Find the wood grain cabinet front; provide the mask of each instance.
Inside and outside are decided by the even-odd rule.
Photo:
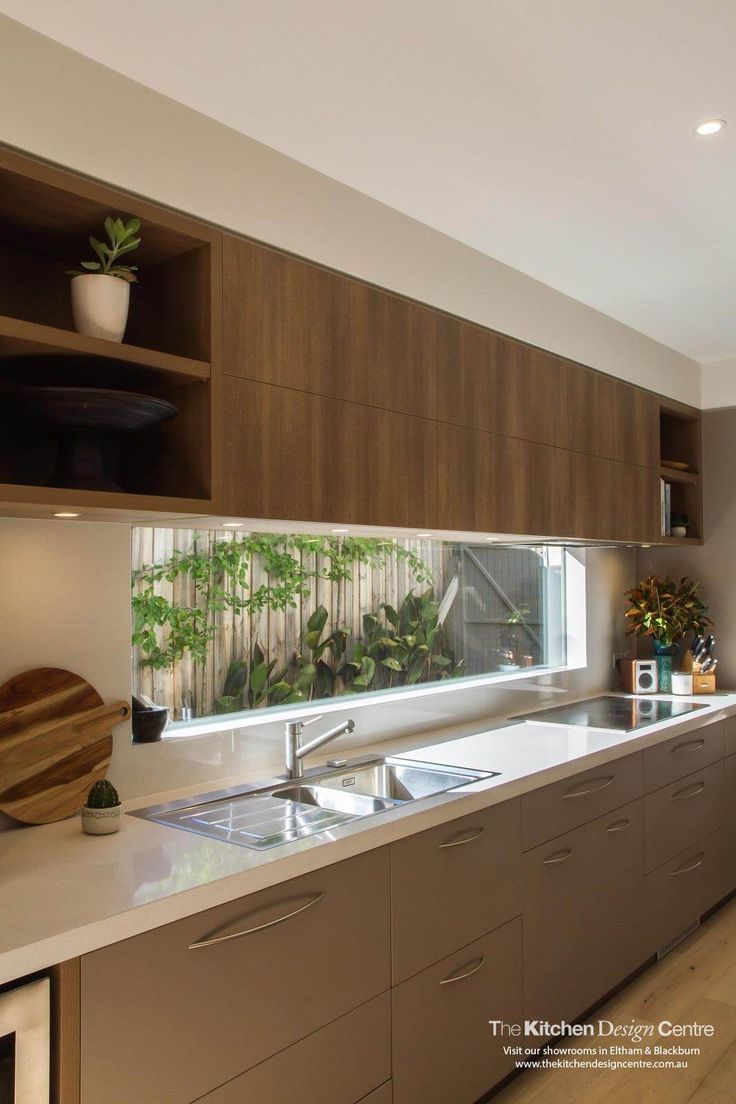
[[[224,369],[227,374],[433,419],[436,413],[436,348],[437,312],[405,298],[251,241],[225,236],[224,247]]]
[[[390,1100],[386,1087],[391,1071],[391,1043],[390,994],[385,993],[296,1043],[201,1098],[195,1104],[284,1104],[297,1101],[301,1104],[378,1104]]]
[[[361,1100],[358,1104],[392,1104],[393,1100],[392,1083],[389,1081],[372,1092],[366,1097]]]
[[[187,1104],[390,988],[389,853],[382,848],[84,956],[82,963],[82,1104]],[[113,994],[113,999],[100,1001],[100,993]]]
[[[436,423],[429,420],[252,381],[224,377],[224,510],[232,516],[432,528],[437,524],[436,495],[437,466]]]
[[[397,986],[392,994],[393,1044],[393,1104],[473,1104],[513,1068],[513,1059],[503,1054],[504,1038],[493,1038],[488,1020],[518,1023],[521,1017],[521,920],[516,919]]]
[[[521,905],[520,879],[521,861],[519,801],[515,799],[406,838],[391,845],[392,931],[393,981],[398,983],[519,914]]]
[[[649,793],[720,760],[724,753],[724,722],[719,722],[688,732],[683,733],[655,746],[644,750],[643,755],[645,792]]]
[[[598,767],[552,784],[522,796],[521,801],[522,827],[522,848],[527,850],[600,816],[641,796],[643,792],[642,763],[641,755],[637,753],[602,765]]]
[[[632,919],[632,903],[643,896],[643,818],[641,798],[526,853],[523,858],[524,999],[524,1017],[555,1022],[574,1019],[634,970],[647,956],[644,934]]]
[[[723,811],[723,761],[718,761],[647,795],[645,799],[645,869],[649,873],[692,844],[716,831],[722,823]]]

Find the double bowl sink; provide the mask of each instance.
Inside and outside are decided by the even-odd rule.
[[[329,833],[345,824],[492,777],[497,773],[426,764],[394,757],[386,757],[309,775],[303,778],[271,784],[244,792],[213,795],[194,804],[181,802],[139,810],[133,814],[156,822],[258,850],[264,850],[320,833]]]

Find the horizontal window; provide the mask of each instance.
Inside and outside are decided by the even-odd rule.
[[[509,680],[580,665],[579,643],[569,631],[571,604],[584,612],[584,570],[563,547],[378,538],[134,528],[132,577],[134,694],[169,708],[172,721],[200,722],[215,718],[222,727],[300,710],[310,703],[381,696],[437,692],[485,681]]]

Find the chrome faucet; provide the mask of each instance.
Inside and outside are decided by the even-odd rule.
[[[351,733],[356,726],[351,718],[342,722],[305,744],[300,743],[303,730],[306,726],[322,719],[321,715],[304,720],[288,721],[285,726],[285,751],[286,767],[289,777],[293,779],[301,778],[303,774],[303,760],[306,756],[339,736]]]

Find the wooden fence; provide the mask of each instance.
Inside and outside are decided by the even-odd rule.
[[[254,641],[258,641],[269,659],[276,659],[279,666],[286,664],[297,649],[308,619],[318,605],[324,605],[329,613],[328,626],[342,625],[355,634],[360,633],[363,614],[377,609],[382,601],[398,607],[410,589],[426,589],[427,583],[418,588],[405,561],[387,554],[384,566],[355,565],[352,580],[342,580],[338,583],[320,579],[311,580],[311,593],[297,600],[296,608],[280,611],[267,608],[258,613],[223,611],[215,614],[216,630],[205,664],[195,664],[188,655],[170,669],[156,670],[143,665],[140,649],[133,650],[133,693],[142,693],[171,709],[174,717],[180,717],[183,701],[191,700],[197,717],[214,713],[214,700],[222,694],[227,669],[232,660],[249,656]],[[236,535],[223,531],[200,531],[185,529],[133,528],[132,561],[134,572],[143,566],[165,562],[176,551],[187,553],[196,545],[201,550],[209,548],[214,540],[237,539]],[[400,542],[424,561],[433,572],[435,594],[439,598],[444,594],[446,546],[436,541],[408,540]],[[155,590],[179,607],[203,606],[203,598],[197,595],[189,576],[178,576],[172,584],[163,579]],[[259,556],[253,556],[250,561],[248,587],[251,593],[269,580]],[[320,567],[314,554],[302,553],[303,561],[308,568]]]

